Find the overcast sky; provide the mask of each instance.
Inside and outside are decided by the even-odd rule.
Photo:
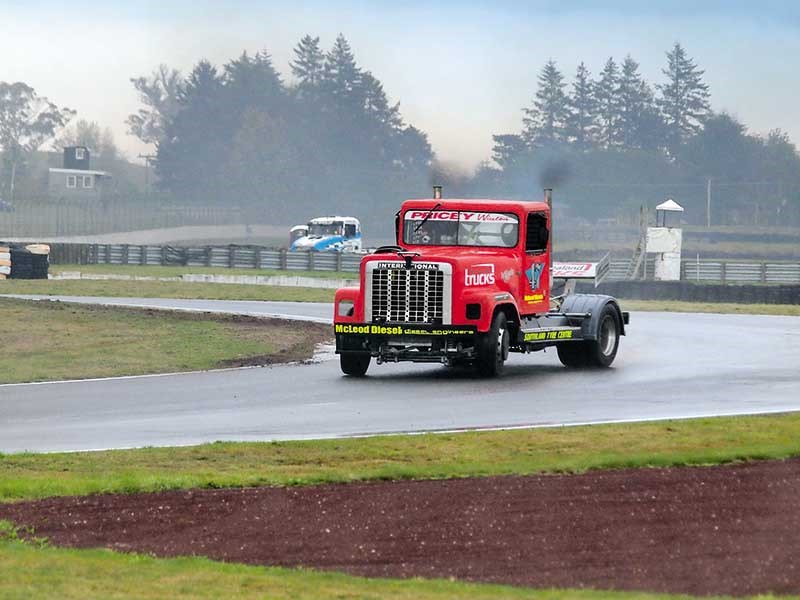
[[[379,78],[393,101],[399,100],[405,120],[425,130],[439,158],[471,168],[490,155],[492,134],[520,131],[522,107],[529,104],[535,91],[537,73],[547,59],[555,60],[571,81],[576,65],[583,60],[595,76],[610,55],[621,61],[627,53],[640,62],[643,74],[652,83],[662,82],[666,51],[678,40],[707,75],[714,110],[731,112],[760,134],[777,127],[787,131],[795,143],[800,142],[800,2],[722,0],[661,2],[656,8],[639,1],[535,2],[513,1],[367,2],[357,1],[279,2],[183,0],[102,1],[0,0],[0,81],[24,81],[55,102],[78,110],[78,116],[111,127],[119,144],[130,158],[147,149],[127,133],[123,120],[140,106],[129,78],[149,73],[161,62],[187,73],[201,57],[220,65],[242,52],[266,49],[287,80],[293,45],[306,33],[319,36],[326,50],[340,31],[349,39],[359,64]]]

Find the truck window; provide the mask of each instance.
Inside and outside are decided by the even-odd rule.
[[[356,234],[356,228],[355,224],[346,224],[345,227],[345,234],[344,232],[345,237],[354,237]]]
[[[342,223],[335,222],[330,224],[323,224],[310,222],[308,228],[309,226],[308,236],[321,236],[319,237],[335,235],[341,235]]]
[[[549,237],[549,231],[547,227],[547,218],[545,213],[529,213],[527,220],[526,245],[526,252],[541,252],[546,250]]]
[[[475,246],[508,248],[516,246],[519,238],[519,221],[516,215],[508,213],[497,213],[441,210],[435,211],[412,209],[404,214],[403,243],[420,245]]]

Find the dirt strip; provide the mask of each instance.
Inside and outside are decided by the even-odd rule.
[[[161,556],[202,555],[227,561],[341,570],[358,575],[389,577],[443,577],[541,587],[585,587],[701,594],[800,593],[800,459],[706,468],[645,469],[596,472],[575,476],[496,477],[437,481],[360,483],[309,487],[190,491],[169,493],[62,498],[0,506],[0,518],[31,526],[56,544],[77,547],[104,546],[115,550],[149,552]]]

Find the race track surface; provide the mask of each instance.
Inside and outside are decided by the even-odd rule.
[[[285,440],[399,432],[558,425],[800,410],[800,317],[664,313],[634,313],[613,369],[601,371],[571,371],[561,366],[554,351],[512,356],[502,379],[484,381],[463,370],[451,370],[440,366],[409,364],[371,365],[367,379],[343,378],[336,359],[331,357],[309,365],[290,365],[211,372],[91,381],[0,386],[0,452],[76,450],[192,444],[221,440]],[[247,309],[247,313],[328,319],[331,305],[311,304],[133,299],[98,299],[102,302],[229,312]]]

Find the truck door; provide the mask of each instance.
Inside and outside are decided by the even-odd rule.
[[[525,244],[525,252],[523,260],[523,276],[519,279],[522,287],[520,297],[520,309],[524,314],[539,313],[545,313],[549,311],[550,296],[550,276],[549,269],[550,249],[549,240],[550,223],[546,212],[532,212],[527,215],[526,221]]]

